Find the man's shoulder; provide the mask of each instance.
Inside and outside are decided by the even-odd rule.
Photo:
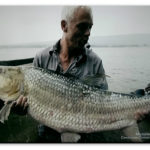
[[[87,58],[88,58],[94,61],[95,62],[101,62],[102,60],[93,50],[92,48],[86,48],[86,52]]]
[[[49,47],[41,49],[41,50],[37,52],[36,56],[42,58],[42,57],[46,57],[49,56],[49,52],[52,50],[52,46],[49,46]]]

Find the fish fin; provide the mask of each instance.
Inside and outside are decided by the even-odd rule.
[[[0,122],[3,123],[4,123],[5,120],[8,120],[8,117],[10,113],[11,108],[13,104],[13,101],[12,101],[5,103],[5,104],[1,110],[0,111]]]
[[[62,133],[61,136],[61,141],[65,143],[67,142],[68,143],[74,143],[78,142],[81,137],[79,134],[75,133],[65,132],[66,133]]]
[[[99,88],[100,84],[101,82],[101,84],[105,82],[105,78],[107,77],[111,77],[105,74],[97,74],[95,75],[86,75],[83,79],[82,77],[82,82],[91,86],[98,86]]]
[[[137,122],[135,121],[132,125],[127,127],[122,130],[126,137],[128,137],[131,141],[136,142],[142,142],[141,136],[138,126]]]

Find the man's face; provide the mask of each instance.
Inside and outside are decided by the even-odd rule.
[[[69,47],[75,49],[82,49],[84,46],[88,41],[90,34],[93,23],[91,15],[85,10],[81,8],[77,11],[76,11],[73,18],[67,25],[66,37]]]

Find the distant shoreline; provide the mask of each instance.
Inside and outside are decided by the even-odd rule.
[[[150,45],[91,45],[91,47],[104,47],[109,48],[116,47],[121,48],[128,47],[126,48],[130,47],[134,47],[138,48],[139,46],[139,48],[144,47],[150,47]]]

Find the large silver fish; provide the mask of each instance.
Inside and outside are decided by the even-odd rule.
[[[73,142],[77,141],[81,138],[77,133],[88,133],[100,131],[122,129],[127,136],[132,136],[134,141],[141,141],[140,135],[137,124],[135,118],[135,113],[142,111],[150,111],[150,98],[146,96],[141,98],[138,98],[131,95],[112,92],[108,91],[104,91],[97,87],[89,85],[84,82],[73,77],[69,77],[56,73],[53,71],[48,71],[43,69],[31,67],[0,67],[0,99],[4,100],[5,104],[0,113],[0,121],[3,122],[8,118],[11,108],[13,104],[21,94],[27,95],[29,105],[28,109],[28,113],[36,120],[47,126],[56,130],[62,134],[61,138],[63,142]],[[88,81],[86,77],[86,81]]]

